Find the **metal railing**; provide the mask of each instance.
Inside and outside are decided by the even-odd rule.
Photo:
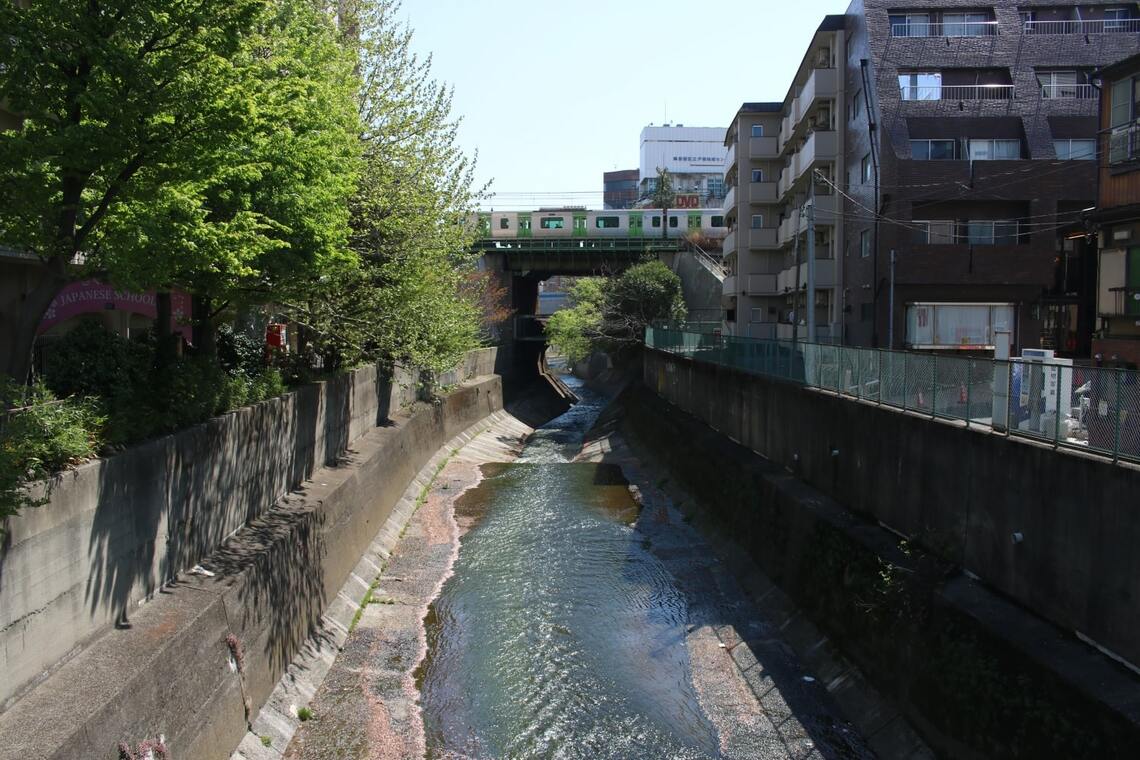
[[[1090,84],[1042,84],[1041,89],[1041,99],[1065,99],[1092,100],[1098,97],[1096,88]]]
[[[1140,124],[1130,124],[1130,125],[1114,128],[1109,134],[1108,143],[1109,165],[1140,160]]]
[[[646,344],[651,348],[835,393],[854,399],[942,419],[959,420],[966,425],[1098,454],[1118,460],[1140,461],[1140,372],[1113,368],[1067,366],[1026,360],[1002,360],[810,343],[722,336],[656,325],[647,329]]]
[[[1027,21],[1023,22],[1023,30],[1025,34],[1090,34],[1113,33],[1140,33],[1140,19],[1102,19],[1096,20]]]
[[[891,24],[891,33],[892,37],[908,37],[912,38],[933,37],[978,37],[993,36],[998,33],[997,21],[986,21],[980,22],[972,21],[970,22],[911,22]]]
[[[980,85],[944,85],[900,86],[900,96],[903,100],[912,101],[960,100],[1009,100],[1014,98],[1014,84],[984,84]]]
[[[1112,295],[1111,306],[1102,303],[1101,316],[1140,316],[1140,287],[1133,287],[1123,286],[1110,288],[1109,291]]]

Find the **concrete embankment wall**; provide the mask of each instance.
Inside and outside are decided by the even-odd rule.
[[[129,622],[140,602],[154,595],[162,585],[218,549],[227,538],[271,507],[320,468],[337,462],[349,446],[416,400],[417,377],[399,369],[388,378],[371,366],[332,380],[300,388],[284,396],[226,414],[188,430],[139,445],[111,457],[90,462],[43,485],[50,490],[50,502],[9,521],[7,538],[0,554],[0,703],[2,710],[111,625]],[[470,353],[460,368],[439,379],[443,385],[494,373],[496,351],[488,349]],[[470,410],[441,407],[446,413],[433,423],[442,432],[467,425],[472,415],[494,411],[481,405]],[[434,434],[410,439],[403,449],[411,454],[436,444]],[[385,473],[380,482],[403,475],[401,470]],[[418,466],[411,460],[405,464],[413,474]]]
[[[962,423],[939,421],[649,349],[645,354],[644,379],[660,396],[747,447],[792,470],[800,478],[856,512],[868,515],[984,579],[988,584],[1065,629],[1082,633],[1133,663],[1140,664],[1140,551],[1140,468],[964,427]]]
[[[1021,605],[954,570],[963,560],[993,588],[988,572],[1015,591],[1038,582],[1082,612],[1083,632],[1095,624],[1104,641],[1134,610],[1135,596],[1136,560],[1124,550],[1138,538],[1127,517],[1126,485],[1097,482],[1097,476],[1135,482],[1134,471],[1106,472],[1110,465],[863,404],[649,350],[644,358],[644,387],[632,389],[621,397],[628,432],[658,458],[728,533],[900,710],[939,754],[948,757],[1115,757],[1132,753],[1140,737],[1140,678]],[[906,543],[876,524],[880,521],[915,538]],[[1125,635],[1113,640],[1120,652],[1137,642]],[[1058,608],[1043,604],[1036,612],[1048,619]],[[1024,533],[1020,545],[1009,540],[1014,530]]]

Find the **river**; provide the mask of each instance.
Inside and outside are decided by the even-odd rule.
[[[484,481],[461,498],[456,508],[476,520],[462,539],[453,572],[428,612],[427,625],[428,655],[416,676],[421,689],[428,757],[547,758],[695,758],[718,757],[717,733],[703,713],[694,689],[685,638],[687,614],[685,597],[635,526],[638,511],[617,465],[570,463],[607,400],[572,378],[566,378],[582,402],[536,432],[515,464],[484,466]]]

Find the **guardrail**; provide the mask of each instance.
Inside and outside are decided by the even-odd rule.
[[[1065,99],[1092,100],[1098,97],[1096,88],[1090,84],[1050,84],[1041,86],[1041,99]]]
[[[1113,33],[1135,33],[1140,32],[1140,19],[1103,19],[1097,20],[1027,21],[1023,22],[1023,30],[1025,34],[1090,34]]]
[[[1065,366],[1029,360],[1000,360],[774,340],[733,337],[655,326],[647,329],[646,346],[755,374],[793,382],[859,400],[942,419],[960,420],[968,427],[978,427],[1011,436],[1034,439],[1119,460],[1140,461],[1140,372],[1113,368]]]
[[[968,100],[1009,100],[1014,98],[1014,84],[995,84],[993,85],[938,85],[900,86],[900,98],[907,101]]]
[[[983,22],[911,22],[891,24],[891,33],[892,37],[908,37],[912,38],[933,37],[976,37],[993,36],[998,33],[997,21],[985,21]]]

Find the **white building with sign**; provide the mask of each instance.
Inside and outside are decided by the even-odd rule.
[[[678,124],[657,126],[651,125],[642,129],[640,140],[639,188],[643,200],[656,189],[657,169],[667,169],[672,176],[674,192],[679,196],[696,196],[696,205],[705,208],[720,208],[725,195],[723,172],[727,149],[724,144],[724,129],[717,127],[688,127]]]

